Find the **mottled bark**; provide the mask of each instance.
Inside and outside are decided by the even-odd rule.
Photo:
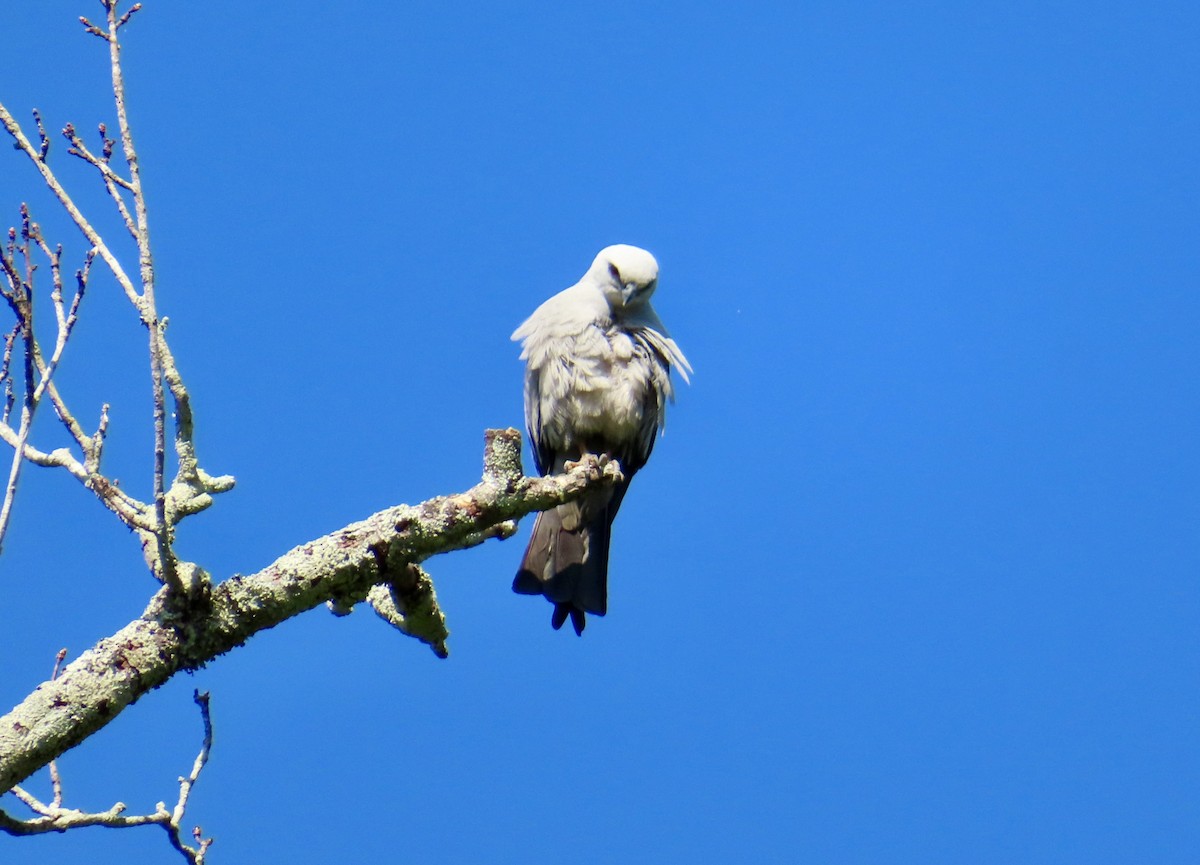
[[[227,579],[206,591],[192,593],[186,607],[175,606],[181,596],[165,586],[154,595],[143,615],[69,664],[56,679],[42,684],[0,721],[0,791],[7,790],[106,725],[127,706],[180,671],[198,668],[257,634],[326,601],[341,611],[366,598],[373,586],[412,583],[411,566],[436,554],[472,546],[492,537],[506,537],[516,530],[512,519],[574,499],[586,491],[621,480],[618,465],[589,456],[561,476],[526,478],[520,468],[520,433],[511,430],[488,430],[483,481],[462,494],[434,498],[416,506],[398,505],[295,548],[258,573]],[[428,603],[404,613],[426,615]],[[406,632],[427,630],[412,622]]]

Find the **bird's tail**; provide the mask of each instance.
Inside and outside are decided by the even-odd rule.
[[[587,508],[575,503],[569,503],[539,514],[520,568],[513,582],[513,591],[523,594],[543,595],[556,606],[550,623],[556,630],[570,617],[574,630],[581,635],[586,623],[586,613],[604,615],[607,608],[607,574],[611,520],[611,512],[609,507]]]

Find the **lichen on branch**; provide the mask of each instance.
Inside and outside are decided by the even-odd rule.
[[[7,790],[113,720],[131,703],[181,671],[196,669],[246,641],[251,636],[321,604],[366,598],[374,585],[390,586],[412,566],[440,553],[462,549],[510,532],[506,524],[528,513],[550,508],[622,479],[618,463],[587,456],[565,474],[531,478],[520,473],[521,433],[511,429],[487,431],[484,479],[464,493],[433,498],[418,505],[395,506],[293,549],[256,574],[231,577],[213,587],[210,595],[184,608],[166,587],[156,593],[143,615],[80,656],[55,680],[45,682],[0,721],[0,790]]]

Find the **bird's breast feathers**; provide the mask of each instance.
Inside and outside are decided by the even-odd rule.
[[[665,403],[672,397],[668,367],[642,329],[627,331],[614,326],[603,327],[594,323],[572,338],[554,340],[540,351],[530,344],[530,373],[536,382],[542,438],[562,445],[592,438],[615,444],[638,441],[644,438],[647,426],[654,428],[660,426]]]

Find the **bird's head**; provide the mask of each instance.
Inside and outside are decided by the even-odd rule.
[[[648,301],[657,286],[658,266],[654,257],[646,250],[629,245],[620,244],[607,247],[598,254],[587,274],[602,290],[612,309],[635,309]]]

